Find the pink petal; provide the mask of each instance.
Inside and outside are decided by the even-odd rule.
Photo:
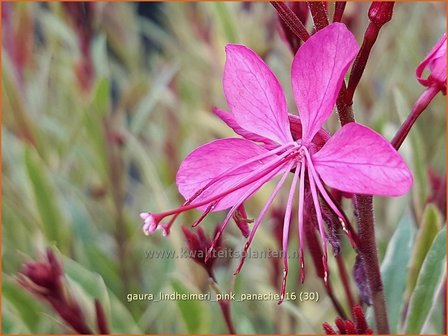
[[[361,194],[391,196],[398,196],[407,193],[411,187],[413,180],[411,172],[399,154],[388,141],[379,134],[365,126],[355,123],[350,123],[342,127],[321,149],[311,157],[316,170],[325,183],[334,188],[347,192]]]
[[[418,80],[422,85],[427,86],[438,83],[446,88],[446,78],[447,80],[446,69],[447,62],[446,59],[446,47],[447,40],[446,33],[444,33],[437,43],[426,57],[419,65],[416,70],[416,76]],[[428,78],[423,78],[423,72],[427,67],[430,72]]]
[[[240,45],[230,44],[226,46],[226,59],[223,82],[224,92],[231,111],[237,123],[244,129],[270,139],[281,144],[292,142],[289,125],[286,99],[281,86],[278,80],[269,68],[259,56],[247,47]]]
[[[257,142],[261,142],[267,144],[273,144],[273,141],[269,139],[264,137],[248,131],[242,128],[236,121],[232,113],[224,111],[214,106],[213,112],[231,128],[233,129],[235,133],[249,140]]]
[[[217,140],[206,144],[199,147],[188,155],[182,163],[177,173],[176,182],[180,193],[187,199],[191,198],[198,191],[213,179],[223,174],[223,178],[206,189],[193,203],[201,201],[223,192],[235,186],[244,179],[246,175],[259,168],[265,163],[274,159],[271,157],[257,160],[226,175],[225,172],[241,164],[245,161],[270,152],[250,141],[243,139],[227,138]],[[217,211],[226,209],[231,207],[253,184],[249,185],[231,193],[223,198],[212,211]],[[207,209],[207,205],[198,208],[202,210]]]
[[[295,100],[303,126],[303,142],[309,143],[331,114],[337,98],[345,74],[348,68],[358,51],[358,45],[353,35],[349,32],[344,24],[338,23],[334,23],[312,35],[297,52],[292,65],[292,71],[291,75],[293,92]]]

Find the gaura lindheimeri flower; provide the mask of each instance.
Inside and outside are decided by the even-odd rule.
[[[294,198],[298,196],[298,226],[302,276],[304,269],[303,255],[304,239],[304,186],[308,183],[321,237],[325,278],[328,277],[326,244],[327,240],[319,200],[319,194],[341,220],[341,224],[346,232],[344,216],[332,201],[323,184],[350,193],[374,195],[397,196],[406,193],[412,185],[412,175],[397,151],[378,133],[357,123],[348,123],[330,138],[321,128],[332,112],[345,74],[358,50],[358,46],[354,37],[343,24],[334,23],[321,30],[308,39],[298,51],[293,61],[291,77],[293,92],[300,118],[288,115],[286,99],[279,81],[262,59],[246,46],[231,44],[226,46],[226,59],[223,81],[224,92],[231,113],[215,110],[218,115],[243,138],[229,138],[216,140],[199,147],[188,155],[179,168],[176,179],[177,187],[187,201],[179,208],[161,213],[142,213],[141,217],[145,222],[143,229],[146,234],[153,232],[160,226],[167,233],[175,218],[182,212],[195,208],[204,212],[193,225],[197,225],[208,213],[230,209],[215,239],[219,238],[237,209],[263,185],[278,175],[280,179],[255,221],[244,248],[247,251],[261,222],[291,171],[293,175],[284,215],[282,244],[284,260],[282,291],[283,299],[288,269],[287,249]],[[166,216],[173,216],[167,224],[159,224]],[[245,253],[235,273],[241,271]],[[302,131],[296,132],[299,124]]]
[[[430,87],[435,87],[442,91],[446,95],[446,84],[447,78],[446,69],[447,65],[446,54],[447,42],[446,33],[444,33],[440,39],[436,44],[431,51],[427,56],[419,65],[416,70],[416,75],[418,80],[423,86]],[[427,78],[423,78],[423,73],[426,69],[430,72]]]

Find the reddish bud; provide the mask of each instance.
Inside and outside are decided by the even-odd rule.
[[[446,211],[447,197],[446,193],[447,185],[447,180],[445,175],[438,175],[431,167],[428,171],[428,174],[431,187],[431,191],[429,196],[427,202],[434,203],[439,209],[443,216],[446,216]]]
[[[97,323],[97,327],[100,334],[109,334],[109,330],[107,321],[105,313],[103,307],[97,298],[96,300],[95,298],[95,308]]]
[[[19,278],[19,283],[28,290],[36,294],[43,295],[50,293],[58,292],[61,288],[62,272],[62,267],[57,260],[52,250],[48,249],[47,252],[47,260],[39,262],[32,261],[25,263]]]
[[[352,321],[348,320],[346,321],[345,322],[345,326],[346,334],[352,335],[357,334],[356,330],[355,325]]]
[[[361,306],[357,305],[352,308],[352,311],[356,327],[357,332],[360,334],[364,334],[368,329],[368,325]]]
[[[331,325],[326,322],[325,321],[322,325],[323,328],[325,332],[325,334],[330,335],[335,335],[337,334],[335,330],[331,327]]]
[[[447,76],[446,72],[447,62],[446,55],[447,43],[446,32],[442,36],[427,56],[419,65],[416,70],[416,76],[418,80],[423,86],[428,87],[435,87],[441,90],[443,94],[446,94],[446,86]],[[423,78],[423,73],[426,69],[429,73],[427,78]]]
[[[233,218],[235,222],[243,235],[246,239],[249,235],[250,231],[248,224],[253,222],[253,219],[248,219],[244,204],[241,204],[233,214]]]
[[[376,25],[381,26],[390,21],[392,17],[393,12],[394,2],[384,2],[380,1],[382,2],[372,2],[368,12],[368,16],[371,22],[375,23]]]
[[[213,247],[214,249],[211,254],[208,254],[212,245],[213,239],[209,240],[202,228],[203,227],[197,227],[196,232],[190,231],[186,226],[182,226],[182,230],[186,239],[188,248],[191,252],[190,256],[194,261],[200,265],[206,270],[210,277],[214,279],[213,266],[217,256],[215,252],[220,250],[222,241],[220,236]],[[214,238],[216,235],[219,230],[219,225],[215,230]]]
[[[336,318],[335,323],[338,329],[338,333],[326,322],[322,325],[324,330],[327,335],[342,334],[360,335],[371,334],[373,333],[372,329],[368,328],[367,321],[366,321],[364,313],[360,305],[356,305],[352,308],[352,312],[354,317],[354,322],[349,320],[344,320],[339,317]]]
[[[75,298],[70,296],[70,291],[64,288],[63,275],[63,270],[62,266],[59,262],[51,249],[47,249],[46,260],[40,261],[30,261],[25,264],[22,271],[18,276],[18,282],[23,288],[35,295],[40,299],[50,304],[59,316],[70,326],[77,332],[81,334],[90,334],[92,333],[85,320],[84,315],[80,307]]]
[[[339,334],[347,334],[346,329],[345,322],[342,318],[338,317],[335,320],[335,324],[336,326],[339,330]]]

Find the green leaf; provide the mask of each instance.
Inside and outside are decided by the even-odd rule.
[[[176,302],[178,306],[189,333],[192,334],[199,334],[201,329],[203,320],[202,315],[202,308],[199,301],[195,301],[177,300]],[[175,278],[172,282],[172,286],[174,290],[180,294],[188,294],[191,292],[182,284],[183,283]]]
[[[109,293],[110,298],[111,310],[111,314],[108,320],[110,324],[111,332],[117,334],[142,334],[141,330],[139,329],[135,320],[131,314],[128,310],[114,294]]]
[[[54,188],[51,182],[43,162],[37,157],[31,148],[27,147],[25,150],[25,165],[32,187],[37,208],[46,238],[51,242],[56,242],[59,249],[66,249],[64,233],[64,225],[63,218],[60,212]]]
[[[140,334],[141,333],[133,317],[127,309],[108,288],[100,275],[85,268],[76,262],[68,258],[64,258],[64,270],[67,277],[70,281],[71,286],[77,294],[76,298],[83,301],[88,304],[82,305],[85,309],[87,305],[91,307],[90,315],[86,314],[88,316],[94,316],[93,305],[96,298],[102,305],[112,333]]]
[[[91,146],[94,151],[95,158],[98,162],[94,163],[99,174],[105,180],[107,179],[108,169],[107,147],[104,126],[104,118],[108,115],[110,107],[110,102],[109,98],[110,90],[110,85],[108,80],[104,78],[97,80],[93,101],[91,106],[87,107],[84,113],[85,118],[84,122],[84,126],[91,142]]]
[[[409,272],[405,295],[406,301],[408,301],[414,289],[422,264],[435,236],[442,226],[442,218],[437,208],[433,205],[429,204],[424,211],[421,225],[418,231],[409,268]]]
[[[23,320],[29,328],[31,330],[35,330],[40,317],[38,312],[40,307],[36,300],[27,292],[22,288],[17,285],[11,278],[4,274],[3,273],[2,294],[4,299],[6,299],[15,307],[18,312],[18,314]]]
[[[402,309],[404,301],[403,299],[405,290],[406,281],[407,267],[410,258],[415,234],[414,224],[409,209],[403,216],[388,245],[384,259],[381,266],[381,271],[383,278],[384,289],[388,310],[391,333],[397,333]]]
[[[93,304],[94,300],[98,299],[103,306],[106,316],[110,316],[110,303],[109,299],[108,290],[106,286],[102,277],[97,273],[92,272],[86,269],[79,264],[72,260],[68,258],[64,258],[63,261],[64,268],[64,272],[68,279],[78,284],[87,295]]]
[[[108,114],[109,110],[109,101],[110,89],[109,80],[105,78],[102,78],[97,81],[94,99],[94,103],[93,108],[94,106],[95,111],[91,111],[99,116],[104,117]]]
[[[407,316],[404,329],[406,334],[420,334],[434,304],[437,304],[437,295],[445,276],[446,242],[446,227],[437,234],[437,235],[423,263],[415,288],[414,292],[411,297]]]
[[[169,90],[168,86],[173,79],[179,68],[178,64],[172,63],[160,70],[160,73],[154,76],[151,84],[151,88],[143,99],[139,102],[134,115],[131,121],[130,129],[133,134],[136,135],[140,134],[147,126],[148,118],[155,109],[158,102],[162,100],[165,93]]]
[[[227,3],[221,2],[218,2],[214,3],[217,16],[221,23],[224,32],[226,36],[226,40],[229,42],[236,43],[237,41],[237,33],[234,28],[235,27],[236,27],[235,23],[233,22],[232,15],[230,12],[228,6],[227,8]]]
[[[21,320],[19,311],[6,299],[2,297],[2,334],[31,334],[30,330],[27,328],[25,323]]]

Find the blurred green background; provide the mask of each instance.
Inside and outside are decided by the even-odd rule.
[[[163,4],[91,3],[87,11],[78,4],[66,7],[60,3],[2,3],[3,44],[2,49],[2,290],[3,333],[60,333],[68,331],[50,309],[18,286],[14,278],[24,261],[40,257],[46,246],[54,246],[65,265],[67,281],[89,316],[93,309],[93,297],[103,302],[114,333],[226,333],[227,329],[217,303],[205,301],[127,302],[127,293],[191,292],[205,293],[210,291],[206,272],[190,259],[145,259],[145,250],[179,250],[186,245],[179,226],[193,222],[198,213],[194,211],[179,218],[167,239],[159,233],[148,237],[142,235],[140,211],[160,212],[177,206],[183,202],[174,182],[177,169],[183,158],[197,146],[221,137],[233,136],[232,131],[210,112],[213,106],[226,108],[221,81],[227,43],[243,43],[261,55],[277,75],[286,91],[291,112],[296,113],[290,89],[290,66],[293,56],[281,35],[275,9],[268,3],[167,3]],[[403,302],[411,296],[423,270],[437,273],[442,280],[444,270],[435,270],[423,262],[434,238],[445,222],[445,211],[441,208],[446,186],[445,97],[439,95],[421,117],[400,151],[414,172],[415,184],[408,196],[391,199],[376,199],[376,228],[380,257],[389,256],[382,265],[393,332],[403,331],[400,321]],[[445,3],[426,2],[422,3],[396,3],[393,20],[381,30],[355,97],[354,108],[357,119],[391,139],[423,90],[415,78],[415,69],[445,30]],[[286,302],[279,306],[275,301],[231,302],[231,312],[238,333],[322,333],[321,322],[332,322],[337,315],[319,279],[315,276],[311,259],[307,259],[307,278],[302,286],[297,279],[297,263],[292,261],[287,291],[316,291],[321,295],[318,302]],[[242,293],[279,293],[280,284],[273,259],[248,259],[239,276],[232,276],[239,259],[217,261],[216,276],[222,291]],[[413,333],[425,332],[442,333],[442,294],[440,281],[434,284],[434,293],[428,309],[409,310],[424,322],[412,329]],[[368,4],[349,2],[343,17],[360,44],[368,22]],[[253,244],[253,250],[279,249],[274,233],[274,220],[265,220]],[[243,248],[244,240],[234,224],[224,234],[225,246],[238,250]],[[337,297],[349,313],[334,259],[330,257],[331,280]],[[272,186],[266,186],[247,205],[249,216],[256,217]],[[208,217],[201,225],[210,235],[224,215],[220,213]],[[349,273],[354,264],[355,254],[342,236],[344,257]],[[335,114],[326,125],[331,132],[339,128]],[[418,297],[410,300],[420,307],[424,306]],[[276,203],[279,207],[287,195],[282,195]],[[352,214],[350,203],[346,201],[347,213]],[[292,249],[298,246],[293,238]]]

